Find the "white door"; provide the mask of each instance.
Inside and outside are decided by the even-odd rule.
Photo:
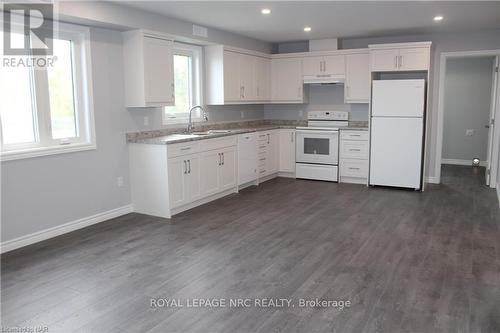
[[[491,182],[490,181],[492,166],[492,159],[498,157],[493,154],[493,143],[495,128],[495,112],[497,108],[497,103],[498,95],[497,97],[498,74],[495,69],[499,67],[499,58],[498,55],[495,59],[495,64],[493,72],[492,93],[490,105],[490,117],[489,115],[490,123],[484,125],[488,126],[488,134],[487,157],[486,186],[490,186]],[[496,184],[496,186],[500,186],[500,185]]]
[[[373,81],[372,96],[372,117],[423,117],[425,98],[425,82],[422,78],[417,80],[377,80]]]
[[[200,159],[198,154],[194,154],[196,155],[191,155],[187,156],[187,170],[186,185],[185,183],[188,200],[190,202],[196,201],[201,198],[200,173]]]
[[[168,159],[168,170],[170,206],[173,208],[180,206],[188,202],[188,197],[186,191],[186,185],[187,172],[188,168],[186,158],[183,156],[179,157],[173,158]]]
[[[303,91],[302,64],[301,58],[281,58],[272,60],[272,98],[273,102],[297,102],[302,103],[303,99]]]
[[[243,134],[238,137],[238,186],[255,180],[258,178],[258,173],[257,169],[258,165],[258,158],[257,133],[249,133],[247,134]]]
[[[240,54],[239,57],[240,61],[239,66],[241,93],[241,101],[252,101],[256,100],[256,94],[254,88],[255,84],[254,81],[255,57],[248,55],[244,54]]]
[[[280,129],[279,132],[279,172],[295,172],[295,130],[289,129]]]
[[[322,57],[304,57],[302,61],[302,71],[304,76],[314,76],[323,74],[323,64],[324,58]]]
[[[242,97],[242,89],[240,79],[240,54],[235,52],[228,51],[224,51],[223,63],[224,69],[224,101],[240,101]]]
[[[220,188],[219,168],[221,164],[222,159],[219,151],[212,151],[204,152],[200,154],[200,176],[201,192],[201,196],[204,197],[218,193]]]
[[[398,71],[398,63],[399,49],[384,49],[382,50],[370,50],[370,61],[371,71]]]
[[[149,103],[174,104],[173,64],[173,41],[146,36],[143,37],[144,49],[144,66],[145,102]]]
[[[345,90],[345,103],[368,103],[370,98],[370,84],[369,61],[369,53],[364,54],[358,54],[346,55],[346,80],[344,88]]]
[[[236,151],[234,147],[230,147],[220,151],[221,155],[221,164],[219,168],[220,176],[220,190],[222,191],[233,188],[237,185],[236,168]]]
[[[337,55],[333,56],[325,56],[323,62],[323,70],[324,74],[333,75],[341,75],[345,74],[345,56],[343,55]]]
[[[423,129],[423,118],[372,118],[371,123],[371,131],[370,172],[370,178],[369,183],[372,185],[378,185],[413,188],[419,189],[421,181]]]
[[[429,66],[429,48],[405,48],[399,50],[399,70],[407,71],[418,70],[428,70]]]

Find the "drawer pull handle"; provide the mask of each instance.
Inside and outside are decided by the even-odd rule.
[[[349,136],[355,137],[359,137],[362,135],[356,134],[349,134]]]
[[[351,151],[362,151],[359,149],[348,149]]]
[[[186,148],[182,148],[179,150],[184,151],[189,150],[192,148],[190,147],[184,147]]]
[[[350,170],[360,170],[360,168],[354,167],[349,167]]]

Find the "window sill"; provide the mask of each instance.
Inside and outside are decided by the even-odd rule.
[[[187,125],[189,122],[189,118],[168,118],[163,121],[163,125]],[[193,116],[192,121],[193,125],[195,123],[205,122],[206,121],[202,118],[194,118]]]
[[[97,149],[95,143],[76,143],[70,144],[57,146],[45,147],[29,148],[12,151],[2,151],[0,154],[0,161],[7,161],[23,159],[37,157],[60,154],[76,152],[81,151],[93,150]]]

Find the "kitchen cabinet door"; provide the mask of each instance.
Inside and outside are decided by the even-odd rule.
[[[188,202],[188,196],[186,191],[187,165],[186,156],[180,156],[182,157],[170,158],[168,161],[168,175],[169,197],[171,209],[182,205]]]
[[[295,130],[291,129],[279,129],[279,172],[295,172]]]
[[[236,151],[234,147],[230,147],[220,151],[222,159],[221,165],[219,166],[220,190],[222,191],[233,188],[237,185],[236,168]]]
[[[381,49],[379,50],[370,50],[370,59],[371,71],[398,71],[398,63],[399,49]]]
[[[188,201],[191,202],[195,201],[201,198],[200,172],[200,159],[198,154],[194,155],[190,155],[186,157],[187,161],[187,175],[185,183],[187,196]]]
[[[200,176],[201,192],[201,196],[204,197],[215,194],[219,192],[220,184],[220,176],[219,169],[221,162],[221,157],[219,151],[214,150],[212,151],[204,152],[200,154]]]
[[[314,76],[323,74],[323,64],[324,58],[322,57],[304,57],[302,61],[302,74],[305,76]]]
[[[241,73],[240,72],[240,54],[235,52],[228,51],[224,51],[223,63],[224,69],[224,101],[234,102],[242,100],[242,88],[240,80]]]
[[[370,82],[369,59],[369,53],[364,54],[356,54],[346,55],[346,79],[344,88],[345,98],[345,103],[368,103],[370,98]]]
[[[302,62],[301,58],[278,58],[272,60],[272,101],[276,103],[303,103],[304,98],[303,93]]]
[[[239,54],[239,71],[240,75],[241,97],[241,101],[255,101],[256,99],[254,72],[256,60],[254,56],[243,54]]]
[[[405,71],[420,70],[428,70],[429,66],[429,48],[403,48],[399,50],[399,70]]]
[[[270,76],[271,69],[270,60],[265,58],[255,57],[254,66],[255,64],[254,75],[255,79],[254,90],[255,100],[260,101],[266,101],[270,100],[270,88],[271,74]]]
[[[323,59],[323,74],[330,75],[344,75],[345,71],[345,56],[343,55],[333,55],[331,56],[325,56]]]
[[[174,105],[174,99],[173,63],[173,41],[153,37],[143,36],[144,76],[144,89],[145,105],[150,104]]]

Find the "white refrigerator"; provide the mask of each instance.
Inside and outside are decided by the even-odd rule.
[[[425,100],[425,80],[421,79],[414,80],[373,80],[372,93],[371,122],[370,133],[370,162],[369,185],[377,185],[420,189],[422,184],[424,120]]]

